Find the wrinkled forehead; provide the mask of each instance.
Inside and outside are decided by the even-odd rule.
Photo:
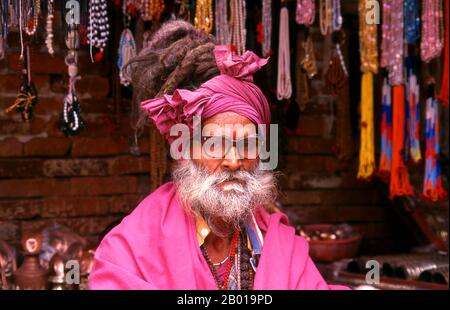
[[[202,136],[227,136],[231,138],[236,139],[242,137],[256,135],[258,126],[246,117],[241,115],[234,112],[222,112],[224,113],[219,113],[205,120],[202,120]]]

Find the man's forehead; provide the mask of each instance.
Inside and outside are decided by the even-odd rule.
[[[220,125],[212,123],[207,124],[203,127],[202,134],[208,136],[215,136],[224,135],[230,137],[234,139],[245,136],[253,135],[257,133],[257,126],[252,123],[244,125],[240,124],[224,124]]]

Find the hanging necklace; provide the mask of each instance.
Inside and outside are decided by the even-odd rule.
[[[383,5],[382,34],[381,53],[381,57],[380,66],[384,68],[388,67],[392,56],[391,53],[392,51],[390,47],[391,41],[391,1],[383,0]]]
[[[119,71],[120,83],[125,86],[129,86],[130,82],[127,76],[126,72],[123,71],[124,65],[128,63],[137,53],[136,48],[136,43],[133,34],[129,28],[131,17],[127,10],[127,1],[124,1],[122,9],[123,13],[124,23],[124,29],[122,32],[119,43],[118,55],[117,64]]]
[[[19,89],[17,97],[15,101],[11,106],[6,109],[6,114],[14,110],[20,113],[24,122],[29,122],[32,118],[33,107],[38,103],[38,98],[37,91],[34,84],[31,79],[30,48],[28,44],[25,49],[25,55],[21,55],[19,59],[19,67],[21,83]]]
[[[215,281],[216,285],[219,290],[228,290],[228,283],[231,271],[233,264],[233,260],[235,256],[237,251],[237,247],[240,247],[239,240],[239,230],[236,230],[232,239],[230,253],[228,257],[228,261],[224,278],[223,283],[219,278],[217,274],[216,265],[213,264],[206,249],[206,245],[202,245],[201,248],[203,254],[209,266]]]
[[[212,0],[197,0],[196,5],[196,11],[194,21],[195,27],[208,33],[212,32],[213,23]]]
[[[292,87],[290,69],[290,60],[289,27],[289,21],[288,10],[286,7],[282,7],[280,11],[279,41],[278,58],[277,90],[277,100],[288,99],[291,97],[292,91]]]
[[[262,54],[265,58],[266,57],[272,54],[271,44],[272,30],[272,0],[263,0],[262,7],[262,21],[263,33],[262,50]]]
[[[68,51],[65,60],[66,65],[68,66],[69,84],[68,94],[65,96],[63,110],[61,115],[62,121],[61,129],[66,136],[72,136],[77,135],[84,126],[84,124],[80,114],[80,103],[76,94],[75,84],[77,80],[79,80],[77,60],[78,56],[77,51],[79,47],[79,34],[77,28],[71,26],[67,33],[66,44]]]
[[[328,34],[330,30],[331,24],[331,0],[320,0],[319,6],[320,22],[320,30],[322,34],[324,36]]]
[[[229,45],[230,39],[229,35],[228,20],[228,5],[226,0],[216,0],[215,5],[215,17],[216,15],[215,24],[215,29],[216,33],[215,36],[218,44],[223,45]]]
[[[442,31],[440,25],[440,20],[442,15],[442,11],[440,8],[440,0],[424,0],[422,3],[422,18],[421,49],[421,59],[427,63],[440,55],[443,47],[442,35]]]
[[[315,5],[314,0],[297,0],[296,11],[296,22],[299,24],[303,24],[307,26],[311,26],[314,22],[315,18]]]
[[[40,0],[34,0],[36,1],[31,0],[28,7],[24,8],[26,9],[26,21],[24,31],[25,29],[26,34],[30,36],[34,35],[37,29],[38,24],[38,20],[40,12]]]
[[[93,47],[100,49],[100,54],[96,55],[97,60],[103,56],[103,51],[107,44],[109,33],[108,13],[107,0],[90,0],[89,5],[89,18],[88,35],[88,39],[90,46],[90,53],[91,61],[94,62],[93,54],[92,53]]]
[[[367,24],[366,21],[367,11],[366,4],[367,0],[359,0],[359,29],[360,47],[361,69],[362,72],[367,72],[378,73],[378,62],[377,39],[377,24]]]
[[[246,31],[245,27],[246,19],[246,15],[245,0],[231,0],[230,4],[231,12],[230,20],[231,38],[231,43],[232,49],[236,51],[237,54],[241,55],[244,53],[246,46]]]
[[[49,54],[52,55],[54,54],[53,43],[53,28],[54,8],[54,0],[49,0],[48,3],[48,8],[46,24],[46,39],[45,41],[47,49]]]
[[[405,37],[407,44],[415,44],[420,34],[420,23],[419,8],[419,4],[418,0],[404,0],[404,14],[405,18],[404,23],[405,33]]]
[[[339,0],[333,0],[332,11],[332,31],[338,31],[342,28],[343,20],[341,13],[341,1]]]

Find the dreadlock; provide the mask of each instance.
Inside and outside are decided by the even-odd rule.
[[[211,35],[197,29],[191,24],[183,20],[173,20],[164,23],[158,31],[154,33],[147,47],[143,49],[140,53],[126,64],[125,71],[132,83],[137,100],[140,102],[144,100],[161,96],[165,94],[171,94],[178,88],[194,90],[202,84],[219,73],[214,57],[215,38]],[[146,124],[147,117],[146,113],[140,113],[140,118],[137,125],[139,127]]]

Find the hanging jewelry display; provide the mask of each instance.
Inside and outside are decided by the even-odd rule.
[[[343,22],[343,20],[341,12],[341,0],[332,0],[332,32],[341,30]]]
[[[178,13],[177,14],[178,18],[181,18],[185,20],[190,21],[190,9],[187,3],[187,0],[176,0],[176,3],[180,5],[179,6]]]
[[[68,67],[69,82],[68,93],[64,100],[63,111],[61,115],[62,122],[61,131],[67,136],[72,136],[77,135],[84,126],[83,120],[81,117],[80,103],[76,94],[75,83],[81,78],[78,74],[78,63],[77,65],[78,57],[77,50],[79,47],[79,34],[78,29],[74,27],[70,27],[68,30],[66,40],[66,45],[68,49],[68,52],[65,58],[65,62]]]
[[[330,33],[332,25],[332,5],[331,0],[320,0],[319,7],[320,26],[320,30],[322,34],[324,36]]]
[[[159,21],[163,12],[165,8],[164,0],[142,0],[141,5],[141,16],[144,21],[160,22]]]
[[[405,101],[406,113],[407,137],[407,141],[405,149],[405,161],[410,157],[415,164],[422,160],[420,148],[420,94],[419,86],[413,57],[409,56],[407,59],[407,64],[406,68],[407,72],[406,95],[406,103]]]
[[[315,20],[315,1],[313,0],[297,0],[296,9],[296,22],[299,24],[303,24],[307,26],[311,26],[314,22]]]
[[[37,29],[40,11],[40,0],[30,0],[29,2],[25,1],[26,6],[25,7],[26,18],[24,19],[25,25],[24,29],[26,34],[30,36],[34,35]]]
[[[343,54],[339,54],[337,49],[334,49],[331,57],[327,72],[326,71],[325,77],[326,85],[326,89],[329,94],[337,97],[344,87],[348,79],[348,75],[347,71],[343,69],[342,62],[343,62],[342,55]]]
[[[443,15],[442,8],[442,4],[440,0],[422,0],[422,22],[421,45],[420,44],[421,52],[421,59],[426,63],[430,62],[433,59],[440,56],[443,47],[443,43],[442,38],[443,34],[440,25],[440,20]]]
[[[380,66],[384,68],[388,67],[390,62],[391,54],[390,56],[391,51],[390,47],[391,39],[391,1],[383,0],[382,26],[382,34],[381,51],[381,55]]]
[[[403,159],[404,159],[405,125],[405,92],[404,85],[393,85],[392,119],[393,119],[392,163],[390,179],[390,198],[392,199],[396,196],[412,195],[413,191],[409,179],[408,171]]]
[[[272,0],[263,0],[262,7],[262,27],[263,32],[262,51],[263,56],[266,57],[272,55],[271,41],[272,33]]]
[[[440,93],[438,97],[445,105],[449,105],[449,52],[450,54],[449,47],[449,40],[448,38],[450,34],[449,33],[449,7],[448,2],[445,8],[445,41],[444,60],[442,77],[441,82],[441,86]]]
[[[137,54],[136,43],[133,34],[129,28],[131,17],[127,10],[126,0],[125,2],[124,0],[122,9],[123,13],[124,23],[124,29],[122,32],[119,43],[118,56],[117,64],[120,74],[119,72],[120,83],[125,86],[129,86],[130,82],[128,78],[126,72],[123,71],[123,66],[129,62],[131,58],[132,58]]]
[[[418,39],[420,35],[420,27],[419,4],[419,0],[404,0],[404,14],[405,18],[404,22],[405,32],[405,39],[408,44],[415,44]]]
[[[90,53],[91,61],[94,62],[93,53],[93,47],[99,48],[100,52],[95,56],[96,60],[101,60],[103,53],[104,48],[106,47],[109,35],[109,28],[108,13],[107,0],[90,0],[89,5],[89,14],[88,37],[88,41],[90,45]]]
[[[208,33],[211,33],[213,26],[213,17],[212,4],[212,0],[197,0],[196,3],[196,9],[194,21],[195,27]]]
[[[280,11],[279,41],[278,56],[278,62],[277,85],[277,99],[280,100],[286,99],[290,99],[292,92],[292,88],[290,68],[290,55],[289,32],[289,21],[288,10],[286,7],[282,7]]]
[[[21,74],[20,79],[20,85],[17,97],[13,105],[12,105],[6,109],[6,114],[14,110],[17,112],[21,113],[22,119],[25,123],[31,121],[32,117],[33,108],[38,102],[38,98],[37,91],[31,77],[30,46],[27,45],[24,52],[24,55],[21,55],[19,59],[19,66]]]
[[[49,54],[52,55],[54,54],[53,43],[53,28],[54,8],[54,0],[49,0],[48,2],[46,26],[46,38],[45,43]]]
[[[440,130],[438,106],[438,100],[434,98],[434,85],[430,85],[428,100],[426,100],[426,129],[425,133],[426,137],[425,171],[423,187],[423,194],[424,198],[434,201],[444,198],[447,194],[442,184],[441,169],[439,160],[440,146],[439,140],[440,136]]]
[[[358,11],[359,9],[359,31],[360,47],[361,69],[363,73],[361,83],[361,122],[359,162],[358,178],[363,179],[368,179],[373,175],[375,168],[374,128],[374,112],[373,91],[373,75],[378,72],[377,32],[377,24],[366,24],[367,8],[367,0],[359,0]]]
[[[317,68],[314,50],[314,46],[313,41],[310,35],[307,35],[307,36],[306,40],[302,43],[302,47],[304,50],[304,56],[301,62],[302,67],[305,71],[306,72],[309,79],[313,78],[317,73]]]
[[[245,26],[246,22],[246,4],[245,0],[231,0],[230,5],[231,13],[230,20],[231,40],[231,44],[232,50],[236,51],[237,54],[242,55],[246,48],[246,30]]]
[[[392,150],[392,108],[391,87],[388,82],[387,78],[383,78],[382,96],[381,119],[381,138],[380,159],[378,172],[381,178],[385,180],[389,180],[389,176],[391,172]]]
[[[215,35],[217,43],[221,45],[229,45],[230,39],[229,35],[228,20],[228,1],[224,0],[215,0],[215,29],[216,33]]]
[[[305,57],[306,50],[305,49],[305,39],[308,35],[308,31],[306,28],[305,31],[297,31],[296,38],[296,45],[297,57],[295,57],[296,64],[295,65],[295,73],[296,85],[295,89],[296,93],[296,100],[299,107],[300,111],[304,111],[309,100],[309,90],[308,79],[307,74],[302,64],[302,62]]]

